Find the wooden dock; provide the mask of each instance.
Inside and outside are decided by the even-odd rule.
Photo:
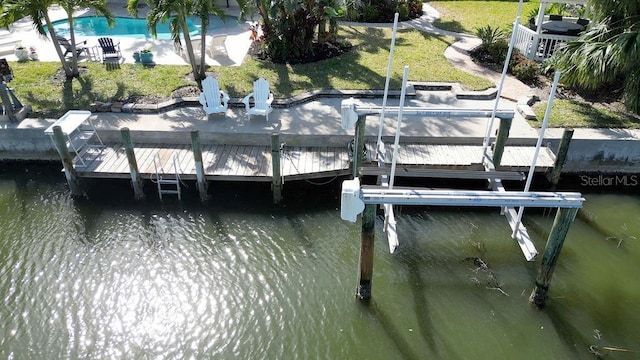
[[[206,179],[213,181],[247,181],[270,182],[273,175],[271,150],[270,146],[212,145],[202,145],[202,156]],[[281,154],[281,175],[290,180],[329,177],[349,174],[350,157],[347,148],[311,147],[286,147]],[[128,160],[122,143],[110,143],[100,147],[96,146],[89,147],[81,155],[85,164],[84,166],[77,157],[73,161],[78,177],[95,178],[130,178]],[[172,156],[176,157],[180,177],[185,180],[196,180],[196,168],[193,153],[190,145],[137,144],[134,149],[141,177],[145,179],[152,179],[156,172],[153,158],[157,156],[164,169],[170,169],[167,165],[171,160]]]
[[[270,182],[272,178],[272,152],[270,146],[216,145],[202,145],[202,156],[205,178],[210,181],[239,181]],[[347,147],[297,147],[285,146],[281,149],[280,164],[280,175],[287,180],[299,180],[331,177],[351,174],[351,154]],[[473,170],[481,168],[482,145],[400,144],[397,163],[415,168],[448,168]],[[81,154],[84,165],[77,156],[74,160],[74,166],[78,177],[93,178],[130,178],[128,160],[122,143],[105,143],[104,146],[89,146]],[[153,159],[157,157],[165,170],[172,157],[176,157],[180,177],[185,180],[196,180],[196,168],[193,153],[190,145],[136,144],[134,150],[141,177],[145,179],[154,178],[156,171]],[[503,155],[502,170],[523,171],[529,169],[535,148],[531,146],[507,146]],[[549,148],[542,148],[535,171],[545,171],[553,167],[555,157]],[[372,162],[375,157],[375,144],[367,144],[367,154],[365,162]]]
[[[482,145],[453,145],[431,144],[417,144],[400,144],[397,159],[397,164],[440,168],[447,167],[483,169],[482,162]],[[501,169],[507,170],[520,171],[528,170],[532,162],[535,150],[535,146],[506,146],[504,152],[501,163]],[[548,147],[542,147],[536,165],[536,171],[543,172],[554,166],[555,156]],[[375,144],[367,144],[367,156],[372,159],[375,155]],[[393,145],[386,145],[388,153],[386,163],[391,164]]]

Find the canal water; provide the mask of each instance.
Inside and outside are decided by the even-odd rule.
[[[4,168],[0,173],[0,359],[503,359],[640,359],[640,197],[627,194],[587,194],[583,212],[572,226],[552,280],[547,308],[538,311],[528,303],[539,261],[528,264],[510,236],[506,221],[497,211],[406,207],[398,209],[399,248],[394,256],[389,253],[378,217],[372,300],[366,305],[354,299],[359,255],[359,226],[339,219],[339,181],[327,185],[285,184],[284,207],[272,207],[268,185],[214,184],[211,201],[201,206],[193,188],[186,190],[188,200],[159,202],[155,197],[137,203],[125,183],[94,183],[88,198],[72,199],[57,165]],[[554,211],[525,212],[525,221],[539,251],[543,249]]]

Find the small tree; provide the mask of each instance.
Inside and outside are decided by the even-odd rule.
[[[320,24],[324,24],[328,21],[330,25],[330,30],[327,37],[320,40],[332,41],[331,33],[335,34],[335,19],[338,15],[336,0],[238,0],[242,10],[241,17],[255,10],[261,18],[264,37],[263,48],[271,60],[277,63],[293,62],[291,63],[303,62],[305,58],[314,53],[314,42],[317,38],[316,32]]]
[[[214,0],[176,0],[172,1],[156,0],[148,0],[149,11],[146,18],[151,33],[154,37],[157,36],[157,25],[160,23],[169,23],[169,28],[174,42],[181,44],[181,33],[184,38],[185,46],[195,80],[201,88],[201,82],[205,77],[206,64],[204,55],[206,52],[206,38],[210,15],[223,16],[222,12],[216,5]],[[187,19],[192,14],[197,16],[201,21],[201,40],[200,57],[199,62],[197,61],[191,40]],[[128,11],[134,16],[138,16],[138,6],[139,0],[128,0]]]
[[[66,76],[68,79],[79,76],[77,53],[74,28],[73,13],[76,8],[83,7],[93,8],[97,14],[102,15],[107,19],[109,26],[113,26],[114,22],[114,18],[111,12],[107,9],[105,0],[6,0],[2,2],[2,13],[0,13],[0,26],[6,27],[27,16],[31,18],[35,28],[42,35],[49,35],[54,45],[56,52],[59,57]],[[70,61],[66,59],[58,41],[48,10],[52,5],[59,5],[65,10],[70,27],[70,41],[74,50]]]

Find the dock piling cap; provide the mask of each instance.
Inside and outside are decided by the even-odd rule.
[[[355,109],[355,101],[353,97],[348,99],[343,100],[341,104],[341,114],[342,128],[346,130],[353,129],[358,119],[358,115]]]
[[[360,182],[358,177],[351,180],[345,180],[342,185],[341,200],[341,219],[352,222],[356,222],[358,214],[363,212],[365,205],[360,196]]]

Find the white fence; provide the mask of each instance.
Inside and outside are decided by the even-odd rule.
[[[562,44],[573,40],[577,38],[576,36],[559,35],[551,34],[539,34],[525,26],[519,24],[516,41],[514,46],[529,59],[540,61],[548,58],[552,56],[554,51]]]

